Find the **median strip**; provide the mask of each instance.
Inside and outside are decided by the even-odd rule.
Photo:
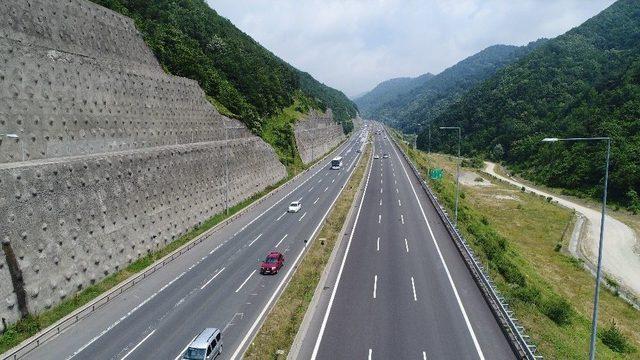
[[[367,162],[370,157],[370,146],[367,146],[362,160],[357,166],[353,175],[345,187],[343,193],[336,203],[317,237],[320,241],[313,241],[310,248],[292,277],[290,282],[270,312],[250,346],[243,357],[248,359],[279,358],[280,350],[289,351],[315,291],[322,273],[330,257],[348,213],[365,173]]]

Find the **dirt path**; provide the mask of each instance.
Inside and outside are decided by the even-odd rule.
[[[634,230],[622,222],[606,214],[605,223],[603,269],[607,275],[632,292],[637,296],[640,296],[640,256],[635,250],[638,239]],[[485,162],[485,172],[518,187],[525,187],[526,190],[546,197],[550,197],[559,204],[568,208],[573,209],[584,217],[585,228],[581,232],[586,235],[580,238],[580,244],[571,244],[594,265],[597,261],[597,256],[600,228],[601,212],[546,192],[523,184],[512,179],[497,174],[495,170],[496,164],[489,162]]]

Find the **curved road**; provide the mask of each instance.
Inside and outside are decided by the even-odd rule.
[[[616,279],[620,284],[634,292],[636,295],[640,295],[640,255],[637,251],[638,240],[633,229],[613,217],[606,215],[605,220],[604,246],[602,263],[603,269],[610,277]],[[587,256],[592,264],[596,265],[600,230],[601,212],[570,201],[566,199],[523,184],[512,179],[497,174],[495,170],[496,163],[485,162],[485,172],[517,187],[525,187],[526,190],[546,197],[550,197],[561,205],[582,214],[587,221],[587,234],[586,239],[582,239],[580,249],[583,254]]]

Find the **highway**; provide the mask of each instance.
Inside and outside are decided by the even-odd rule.
[[[206,327],[217,327],[223,330],[223,359],[239,359],[291,274],[294,263],[298,262],[307,247],[307,240],[313,237],[352,172],[360,155],[356,150],[363,145],[356,133],[331,156],[341,154],[344,164],[341,170],[329,170],[330,158],[318,164],[288,184],[280,191],[221,229],[182,256],[153,274],[86,318],[28,354],[27,359],[176,359],[196,335]],[[285,267],[276,275],[261,275],[258,268],[261,261],[271,249],[282,252],[286,258]],[[302,209],[297,213],[286,213],[288,205],[293,200],[302,200]]]
[[[455,247],[441,220],[405,161],[380,126],[376,125],[381,134],[374,137],[375,153],[380,155],[380,159],[375,159],[366,180],[366,189],[355,218],[354,230],[339,250],[340,254],[330,268],[324,292],[304,338],[298,358],[305,359],[514,359],[515,355]],[[390,158],[382,158],[386,152]]]

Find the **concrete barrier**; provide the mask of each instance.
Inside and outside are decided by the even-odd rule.
[[[298,150],[304,164],[308,164],[319,158],[324,154],[344,140],[345,136],[341,125],[335,122],[330,108],[325,113],[315,110],[311,110],[304,119],[296,122],[294,131]]]

